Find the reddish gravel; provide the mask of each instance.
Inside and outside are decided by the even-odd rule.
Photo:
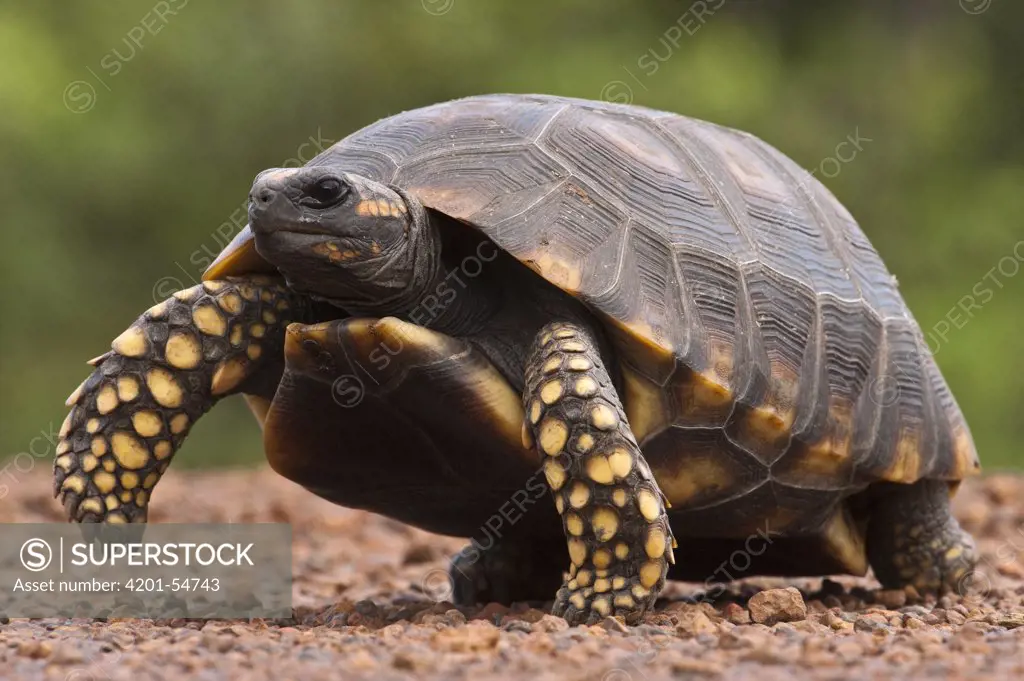
[[[294,525],[295,615],[292,622],[13,620],[0,626],[0,678],[78,681],[168,679],[473,679],[602,679],[606,681],[647,681],[664,678],[759,679],[864,679],[969,678],[973,681],[1024,679],[1024,479],[1002,476],[967,484],[955,504],[961,520],[978,538],[983,555],[978,594],[908,603],[906,593],[876,591],[871,580],[752,580],[732,587],[712,603],[702,602],[696,584],[673,584],[643,626],[626,627],[611,619],[598,626],[572,628],[545,613],[546,604],[457,608],[428,596],[442,588],[446,557],[463,547],[462,540],[437,537],[382,518],[329,505],[265,470],[250,472],[170,473],[159,486],[152,521],[206,522],[287,521]],[[61,521],[45,475],[26,478],[0,504],[0,522]],[[755,595],[759,590],[799,588]]]

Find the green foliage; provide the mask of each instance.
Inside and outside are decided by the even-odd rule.
[[[455,97],[486,92],[545,92],[590,98],[609,97],[696,116],[758,134],[819,175],[855,215],[890,267],[926,333],[949,326],[936,356],[967,416],[988,468],[1020,463],[1024,421],[1018,417],[1024,392],[1024,345],[1018,336],[1024,276],[1000,276],[989,300],[966,315],[963,300],[1024,239],[1022,50],[1017,28],[1024,19],[1024,6],[997,0],[962,0],[970,15],[954,0],[791,3],[701,2],[594,3],[575,0],[472,2],[465,0],[162,2],[40,2],[0,6],[0,143],[5,163],[0,191],[5,246],[0,253],[0,459],[27,449],[33,436],[61,423],[64,396],[88,373],[82,361],[98,353],[152,301],[154,288],[191,284],[222,240],[215,231],[241,206],[255,173],[295,157],[311,135],[335,140],[385,115]],[[187,464],[204,465],[258,460],[260,436],[239,399],[206,416],[179,457]],[[855,134],[870,139],[850,162],[833,163],[837,144]]]

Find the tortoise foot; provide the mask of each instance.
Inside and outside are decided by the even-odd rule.
[[[638,577],[628,578],[621,576],[592,578],[587,570],[579,570],[574,578],[568,579],[558,591],[552,611],[553,615],[562,617],[571,625],[599,623],[607,617],[620,617],[628,624],[639,624],[645,614],[653,605],[657,597],[657,591],[644,587]]]
[[[920,593],[966,593],[971,583],[977,554],[973,538],[961,528],[951,514],[949,504],[949,486],[943,481],[926,481],[910,485],[887,485],[873,516],[868,533],[868,555],[877,578],[887,588],[914,587]]]
[[[927,549],[923,555],[908,551],[909,562],[917,561],[917,577],[910,583],[921,593],[954,593],[965,596],[974,580],[973,575],[978,556],[974,540],[954,520],[952,526],[946,527],[939,537],[939,549]]]
[[[973,573],[977,558],[974,540],[957,525],[943,528],[941,532],[922,535],[924,539],[917,543],[910,544],[892,555],[891,559],[896,575],[891,574],[891,570],[876,570],[880,582],[887,588],[900,588],[911,585],[921,594],[931,593],[936,594],[955,593],[964,596],[973,581]]]
[[[540,550],[533,546],[525,546],[506,542],[482,551],[476,544],[471,544],[453,558],[449,572],[451,582],[453,602],[458,605],[484,604],[494,602],[506,604],[522,601],[546,601],[560,582],[562,574],[554,546],[549,550]]]

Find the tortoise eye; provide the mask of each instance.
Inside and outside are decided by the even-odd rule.
[[[301,203],[314,207],[323,208],[332,206],[338,204],[344,199],[348,192],[348,186],[337,178],[331,177],[327,177],[319,180],[306,189],[306,196]]]

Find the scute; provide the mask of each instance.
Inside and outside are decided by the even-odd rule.
[[[668,473],[679,501],[707,510],[712,529],[761,494],[778,502],[780,489],[794,489],[815,499],[813,508],[879,480],[911,482],[921,478],[956,480],[977,470],[977,456],[966,425],[888,271],[850,214],[821,183],[771,146],[745,133],[674,114],[636,107],[537,95],[490,95],[453,101],[399,114],[352,134],[311,162],[342,164],[352,172],[406,188],[429,208],[474,226],[548,281],[583,301],[602,319],[624,367],[626,408],[655,470]],[[702,491],[688,488],[701,476],[713,478],[714,488]]]

